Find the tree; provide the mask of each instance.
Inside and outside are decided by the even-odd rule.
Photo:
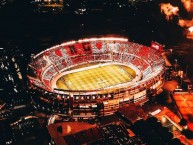
[[[186,119],[182,118],[179,123],[181,126],[186,126],[187,124],[187,123]]]
[[[189,139],[193,139],[193,131],[191,131],[188,129],[183,129],[182,132],[183,136],[184,135]]]

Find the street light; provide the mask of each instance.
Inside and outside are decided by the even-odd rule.
[[[175,72],[177,68],[177,59],[175,59]]]
[[[180,76],[181,80],[180,85],[182,85],[183,75],[182,73]]]
[[[172,51],[174,50],[170,49],[171,55],[172,53]]]

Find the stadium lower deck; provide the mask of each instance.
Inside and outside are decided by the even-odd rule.
[[[28,68],[29,72],[30,88],[33,93],[38,95],[32,98],[34,106],[38,109],[45,110],[49,112],[58,112],[70,117],[77,119],[82,118],[94,118],[98,116],[102,116],[107,115],[117,110],[121,106],[125,104],[147,101],[148,92],[157,94],[161,89],[164,82],[164,60],[158,50],[153,48],[130,42],[126,39],[122,38],[105,37],[103,38],[97,38],[81,39],[77,41],[69,41],[45,50],[34,56],[31,61]]]
[[[101,66],[101,64],[96,64],[88,67],[81,66],[83,67],[76,69],[77,71],[70,73],[68,73],[59,78],[56,83],[57,89],[70,90],[93,90],[104,89],[108,87],[114,86],[125,83],[130,82],[135,78],[136,74],[136,72],[131,68],[127,66],[115,64],[109,65],[105,65]],[[80,68],[84,68],[83,70]]]

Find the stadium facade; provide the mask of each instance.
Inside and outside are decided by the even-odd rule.
[[[110,113],[119,108],[119,106],[130,103],[143,102],[147,100],[148,91],[156,93],[161,89],[164,82],[165,62],[159,50],[139,44],[131,42],[124,38],[114,37],[103,37],[101,38],[93,38],[83,39],[76,41],[71,41],[63,43],[45,50],[36,55],[33,56],[28,66],[28,74],[30,90],[35,94],[32,98],[33,102],[35,108],[49,112],[56,113],[60,113],[67,116],[71,116],[74,118],[92,118]],[[97,68],[106,65],[118,65],[130,67],[135,73],[131,81],[113,85],[111,86],[107,85],[94,89],[81,89],[71,88],[67,85],[66,89],[57,88],[57,81],[66,75],[77,72],[90,70],[93,67]],[[64,80],[64,84],[66,84],[65,79]]]

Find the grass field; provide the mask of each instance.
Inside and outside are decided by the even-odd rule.
[[[107,87],[112,86],[119,84],[125,83],[131,81],[136,75],[135,71],[129,67],[120,65],[105,65],[107,66],[102,66],[86,70],[80,71],[73,73],[67,74],[63,76],[57,80],[56,85],[58,89],[71,90],[92,90],[103,89]]]

